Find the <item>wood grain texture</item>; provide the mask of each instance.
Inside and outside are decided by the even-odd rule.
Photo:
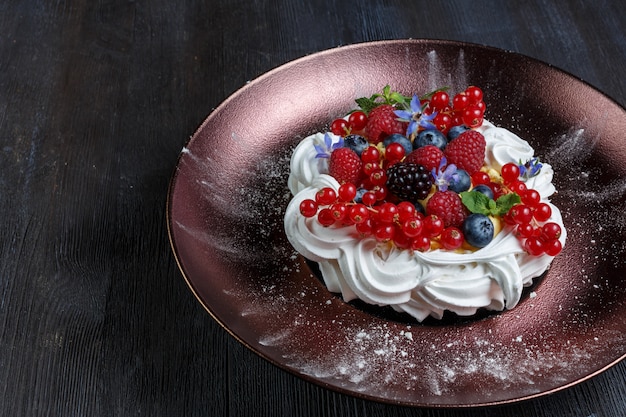
[[[39,0],[5,0],[0,3],[0,214],[0,256],[0,416],[383,416],[530,416],[593,417],[626,415],[626,363],[622,363],[582,384],[546,397],[518,404],[474,410],[413,409],[375,403],[328,391],[280,370],[242,346],[208,315],[188,290],[171,254],[166,229],[165,206],[169,179],[184,143],[213,108],[248,81],[288,61],[324,49],[365,41],[396,38],[435,38],[468,41],[516,51],[553,64],[594,85],[623,105],[626,101],[622,70],[626,65],[626,11],[618,1],[532,0],[522,2],[390,0],[355,1],[323,0],[191,0],[183,2],[160,0],[43,1]]]

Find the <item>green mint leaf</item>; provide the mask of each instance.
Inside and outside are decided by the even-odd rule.
[[[371,98],[361,97],[363,98],[358,98],[355,100],[358,106],[367,114],[374,108],[380,105],[380,103],[376,102],[375,99]]]
[[[501,216],[506,214],[513,206],[520,203],[521,199],[519,195],[515,193],[508,193],[510,194],[505,194],[499,197],[496,201],[496,209],[492,214]]]
[[[485,195],[479,192],[475,191],[468,191],[460,193],[461,199],[466,208],[472,213],[487,215],[491,214],[490,213],[490,199]]]

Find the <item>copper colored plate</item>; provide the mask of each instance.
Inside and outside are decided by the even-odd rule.
[[[408,40],[360,44],[322,52],[288,63],[256,79],[232,95],[207,118],[182,151],[169,191],[168,224],[172,246],[181,270],[195,296],[222,326],[249,348],[271,362],[307,380],[344,393],[384,402],[416,406],[461,407],[508,403],[565,389],[606,369],[626,356],[625,214],[626,186],[626,112],[621,106],[577,78],[526,56],[482,46],[446,41]],[[446,84],[454,92],[473,84],[484,88],[489,120],[519,134],[534,146],[537,154],[556,168],[555,183],[559,192],[552,200],[562,209],[569,237],[565,249],[535,287],[527,292],[518,307],[510,311],[462,320],[420,323],[347,304],[327,291],[305,259],[294,252],[283,232],[283,214],[290,197],[286,184],[291,151],[301,138],[325,128],[331,119],[353,108],[354,99],[381,90],[385,83],[404,93],[426,92]]]

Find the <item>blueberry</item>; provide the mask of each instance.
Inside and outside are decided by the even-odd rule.
[[[494,198],[494,194],[491,188],[484,184],[480,184],[475,187],[471,190],[484,194],[485,195],[489,198],[493,200]]]
[[[360,157],[363,150],[367,149],[369,145],[368,141],[362,136],[354,134],[344,137],[344,146],[353,150]]]
[[[434,129],[428,129],[420,132],[417,137],[414,141],[413,146],[413,150],[427,145],[433,145],[437,147],[442,150],[447,146],[447,140],[444,134],[438,130]]]
[[[463,223],[462,228],[463,233],[467,242],[471,245],[478,248],[482,248],[488,245],[492,240],[494,236],[494,226],[490,218],[485,215],[473,213],[468,216]]]
[[[456,174],[456,180],[454,176],[449,182],[448,188],[456,193],[460,193],[466,191],[470,188],[471,184],[471,178],[467,171],[461,169],[457,169]]]
[[[386,147],[392,143],[398,143],[403,146],[405,151],[405,155],[407,155],[413,150],[411,141],[405,136],[400,134],[393,134],[386,137],[383,141],[383,145]]]
[[[470,129],[467,126],[463,125],[457,125],[449,129],[447,136],[448,141],[451,141],[455,139],[462,133]]]
[[[358,188],[356,194],[355,198],[354,196],[354,201],[357,203],[362,203],[362,198],[363,196],[368,190],[364,188]]]

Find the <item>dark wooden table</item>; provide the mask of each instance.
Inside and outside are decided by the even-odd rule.
[[[0,416],[560,416],[593,417],[626,415],[626,363],[622,363],[589,380],[554,394],[518,404],[479,409],[415,409],[376,403],[339,394],[304,381],[259,358],[223,330],[194,298],[176,266],[167,236],[165,208],[168,183],[183,145],[209,112],[239,87],[270,69],[313,52],[357,42],[397,38],[432,38],[468,41],[515,51],[547,62],[579,76],[623,105],[626,101],[623,71],[626,66],[626,10],[619,1],[529,0],[523,2],[387,0],[358,1],[310,0],[254,1],[198,0],[135,0],[65,1],[5,0],[0,3],[0,215],[0,254]]]

